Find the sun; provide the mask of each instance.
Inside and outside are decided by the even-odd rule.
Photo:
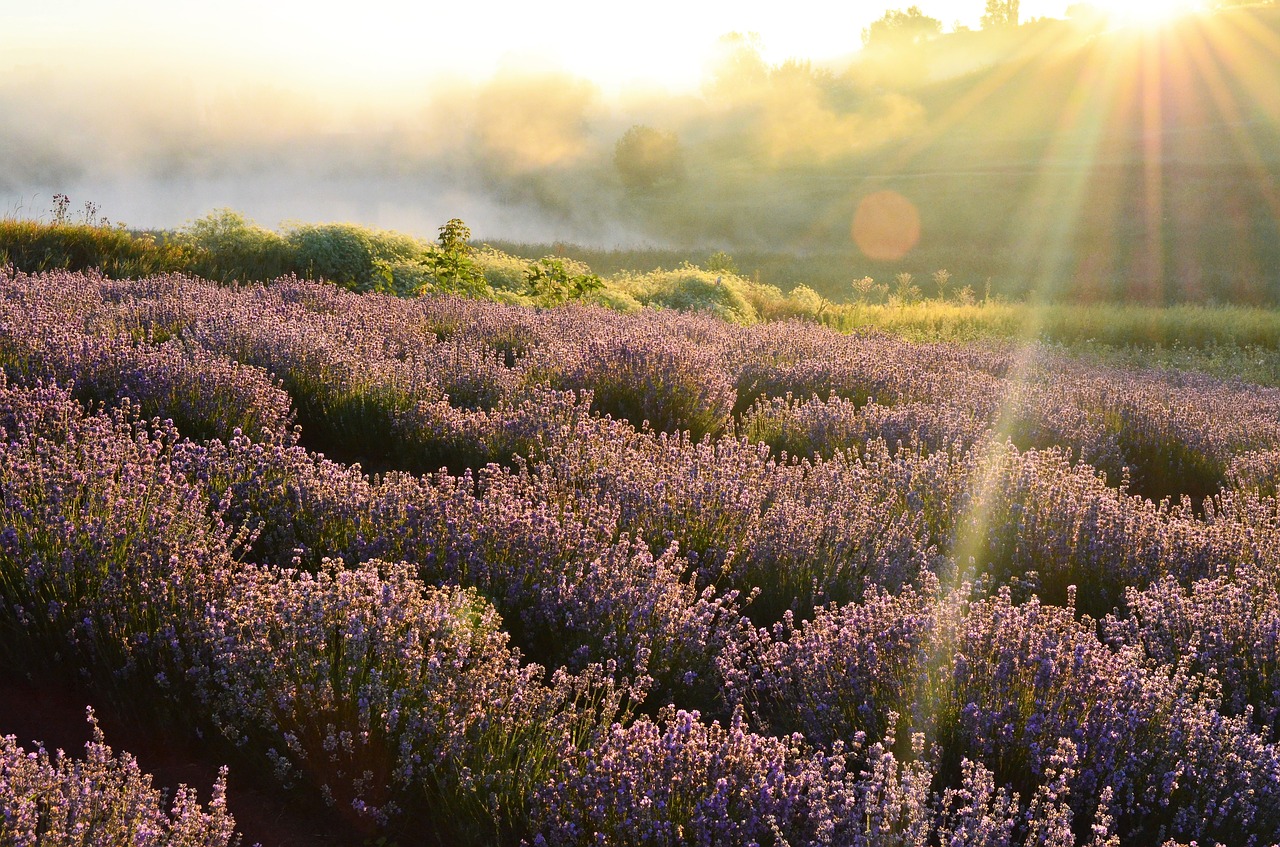
[[[1096,5],[1112,22],[1114,26],[1123,27],[1144,28],[1157,27],[1205,10],[1205,3],[1200,0],[1101,0]]]

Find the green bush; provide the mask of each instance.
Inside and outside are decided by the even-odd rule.
[[[303,275],[312,278],[321,278],[356,291],[392,290],[395,282],[391,263],[403,263],[422,254],[423,244],[409,236],[372,230],[352,224],[297,225],[288,232],[287,239],[295,251],[295,269]]]
[[[191,249],[192,261],[186,270],[208,280],[223,282],[275,279],[297,269],[296,247],[279,234],[255,224],[231,209],[220,209],[190,223],[177,233],[177,241]]]
[[[684,311],[698,311],[709,312],[727,320],[741,324],[755,323],[758,319],[757,311],[743,294],[740,281],[734,276],[710,272],[691,265],[685,265],[678,269],[670,271],[661,270],[641,275],[624,276],[617,281],[623,290],[645,306],[658,306]]]
[[[474,252],[473,259],[483,274],[489,286],[495,290],[522,294],[525,289],[525,272],[528,266],[527,260],[511,255],[485,244]]]
[[[436,246],[431,247],[422,257],[422,262],[434,280],[432,287],[436,291],[474,297],[490,297],[492,292],[482,269],[474,259],[474,248],[470,246],[471,231],[461,219],[454,218],[440,227]]]
[[[582,302],[586,304],[596,305],[623,313],[628,313],[637,311],[643,308],[642,304],[632,296],[619,288],[606,283],[605,287],[589,293],[583,297]]]
[[[587,294],[604,288],[604,282],[584,264],[567,259],[547,256],[529,264],[525,272],[526,291],[539,305],[552,306],[564,303],[571,299],[580,299]]]

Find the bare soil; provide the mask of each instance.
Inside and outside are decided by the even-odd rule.
[[[216,752],[193,732],[185,735],[175,729],[140,725],[137,719],[121,715],[83,688],[64,682],[36,681],[0,668],[0,735],[14,735],[19,744],[30,751],[42,743],[47,750],[61,749],[73,757],[81,757],[92,732],[86,718],[86,707],[93,706],[108,745],[117,753],[127,752],[136,758],[142,771],[153,776],[155,786],[166,790],[170,798],[177,787],[184,784],[197,789],[205,803],[222,764]],[[357,847],[366,841],[353,826],[316,799],[299,799],[232,764],[229,772],[227,802],[245,846],[257,844],[267,847]]]

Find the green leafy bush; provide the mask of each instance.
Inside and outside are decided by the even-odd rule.
[[[474,251],[472,258],[483,274],[488,285],[496,292],[502,291],[522,294],[525,289],[525,273],[528,266],[527,260],[511,255],[492,247],[486,245]]]
[[[420,241],[401,234],[377,231],[351,224],[300,225],[290,230],[287,237],[296,252],[295,268],[305,276],[325,279],[356,291],[393,291],[395,282],[392,263],[403,263],[420,255],[423,247]]]
[[[732,322],[746,324],[755,322],[759,318],[755,309],[743,294],[738,279],[730,275],[718,274],[687,264],[678,269],[624,277],[619,280],[620,287],[643,305],[664,307],[684,311],[696,311],[709,312]]]
[[[279,234],[257,225],[232,209],[220,209],[190,223],[178,233],[177,240],[192,251],[192,261],[187,270],[200,277],[221,282],[275,279],[297,268],[296,247]]]
[[[616,287],[606,284],[605,287],[589,293],[583,297],[583,303],[600,306],[617,312],[626,313],[634,312],[643,308],[642,304],[628,293]]]
[[[473,257],[474,250],[470,245],[471,231],[461,219],[454,218],[439,228],[438,245],[425,254],[422,261],[435,280],[434,288],[442,292],[472,296],[486,296],[491,292],[483,271]]]
[[[605,287],[603,281],[583,264],[571,260],[548,256],[529,264],[525,272],[526,290],[538,304],[549,306],[559,305],[571,299],[580,299],[587,294]]]

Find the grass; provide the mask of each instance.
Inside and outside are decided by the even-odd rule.
[[[1102,345],[1111,347],[1204,348],[1219,346],[1255,347],[1273,350],[1280,347],[1280,311],[1258,307],[1183,305],[1162,307],[1122,304],[1037,304],[996,300],[967,305],[933,299],[906,304],[873,305],[863,304],[832,304],[819,319],[842,332],[871,327],[917,341],[963,342],[987,339],[1014,340],[1030,338],[1074,346]]]
[[[55,270],[82,270],[97,268],[112,277],[135,277],[186,269],[192,258],[182,246],[159,241],[147,234],[134,234],[120,227],[60,222],[46,224],[25,220],[0,219],[0,267],[11,264],[19,269],[34,273]]]
[[[524,282],[525,268],[539,257],[559,254],[604,277],[604,287],[585,296],[586,301],[619,311],[648,307],[711,312],[738,324],[790,319],[814,320],[842,332],[877,330],[920,342],[1034,341],[1060,346],[1065,352],[1102,364],[1186,369],[1268,385],[1280,385],[1280,310],[1252,305],[1031,302],[1006,298],[953,278],[942,292],[927,272],[915,278],[908,299],[890,296],[891,284],[872,285],[868,302],[848,302],[857,295],[848,279],[851,257],[843,254],[719,253],[648,248],[597,250],[564,244],[541,245],[498,242],[475,251],[475,262],[488,281],[482,295],[502,302],[531,304]],[[394,291],[432,291],[434,287],[414,260],[433,246],[409,236],[346,224],[295,227],[281,234],[259,227],[230,210],[220,210],[179,230],[144,233],[102,223],[0,219],[0,263],[31,273],[98,268],[109,277],[125,278],[179,271],[225,281],[267,280],[286,273],[323,276],[340,285],[361,290],[372,287],[381,268],[400,282],[400,275],[424,277],[419,284],[390,286]]]

